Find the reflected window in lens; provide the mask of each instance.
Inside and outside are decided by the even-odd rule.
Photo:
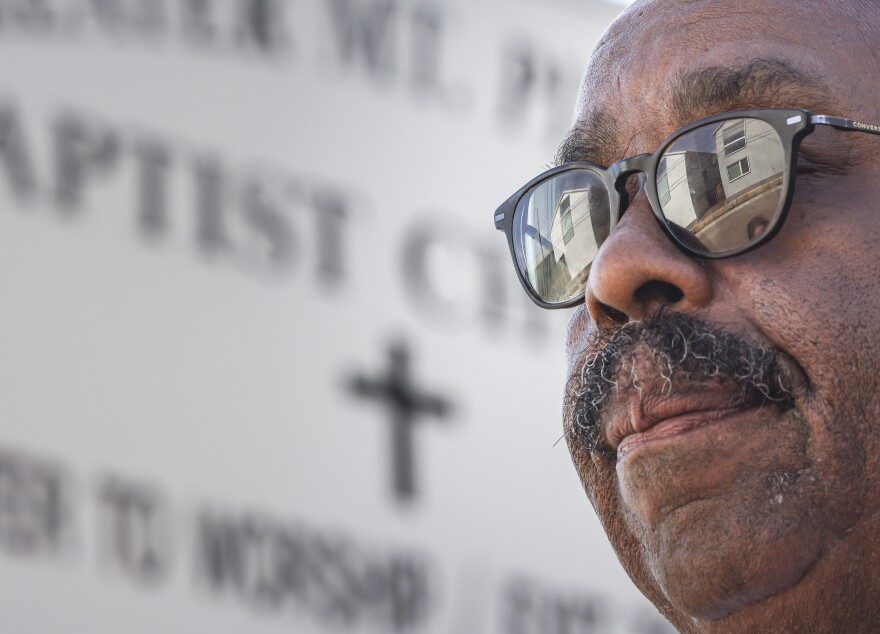
[[[750,173],[750,165],[748,157],[745,157],[733,164],[727,166],[728,180],[731,182],[741,177]]]
[[[746,147],[745,126],[745,121],[740,121],[725,128],[723,133],[724,147],[724,156],[727,157]]]
[[[566,245],[574,236],[574,230],[570,205],[571,195],[567,194],[563,199],[561,207],[563,210],[560,215],[561,219],[561,225],[563,233],[563,241]]]
[[[658,194],[661,204],[665,204],[669,202],[671,198],[671,195],[669,189],[669,183],[668,176],[665,172],[658,176],[657,186]]]

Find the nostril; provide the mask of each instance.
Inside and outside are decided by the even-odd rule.
[[[675,304],[683,299],[684,295],[683,291],[676,285],[666,282],[658,280],[652,280],[641,285],[636,291],[634,296],[637,302],[646,307],[657,307]]]
[[[625,324],[630,320],[627,314],[621,311],[616,309],[609,305],[599,302],[598,305],[600,320],[606,323],[599,325],[612,326],[621,326]]]

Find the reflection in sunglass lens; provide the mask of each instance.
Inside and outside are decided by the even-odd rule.
[[[742,247],[759,238],[774,225],[781,210],[783,193],[784,159],[783,144],[773,127],[758,119],[736,118],[699,127],[679,137],[664,152],[658,165],[656,177],[657,193],[666,222],[674,235],[687,246],[706,254],[720,253]]]
[[[514,222],[514,243],[519,265],[532,288],[543,301],[552,304],[564,303],[583,294],[590,266],[601,244],[609,234],[610,212],[608,192],[603,179],[594,172],[584,169],[574,169],[559,174],[539,184],[524,195],[518,205]]]

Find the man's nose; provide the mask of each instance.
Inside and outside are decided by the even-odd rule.
[[[640,320],[662,307],[672,305],[682,310],[704,307],[711,301],[713,290],[710,272],[704,264],[681,251],[661,229],[645,197],[641,193],[629,206],[620,221],[603,244],[591,266],[586,292],[586,307],[597,324],[623,323]]]

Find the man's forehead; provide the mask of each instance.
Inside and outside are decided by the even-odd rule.
[[[726,111],[762,107],[794,107],[849,116],[856,114],[844,97],[867,71],[853,66],[853,60],[875,55],[877,30],[867,25],[880,15],[880,3],[864,5],[860,0],[843,0],[833,3],[812,0],[739,0],[654,0],[635,3],[607,32],[595,50],[582,85],[576,125],[561,146],[556,161],[584,160],[603,165],[636,153],[649,152],[673,130],[700,117]],[[857,7],[870,7],[870,21]]]

